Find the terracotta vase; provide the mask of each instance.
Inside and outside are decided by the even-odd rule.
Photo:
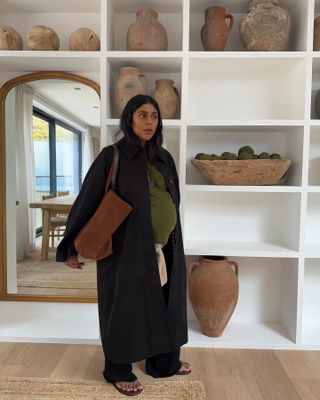
[[[46,51],[55,50],[59,50],[60,44],[59,38],[56,32],[51,28],[47,26],[41,25],[35,25],[28,30],[26,38],[29,48],[33,50]]]
[[[136,21],[131,24],[128,30],[126,38],[126,46],[127,50],[134,50],[138,51],[149,50],[159,51],[163,50],[167,50],[168,43],[166,30],[162,24],[158,20],[158,14],[156,10],[150,8],[146,8],[137,11],[136,16]]]
[[[138,94],[145,94],[147,86],[147,79],[146,75],[140,72],[137,68],[131,67],[122,67],[119,72],[119,77],[114,87],[114,96],[117,112],[119,117],[121,115],[124,108],[128,101],[133,97]]]
[[[74,51],[100,51],[100,42],[99,38],[95,33],[95,32],[88,28],[82,27],[73,32],[70,36],[68,44],[69,46],[69,50]]]
[[[283,51],[288,50],[291,25],[291,19],[288,11],[279,5],[279,0],[254,0],[249,3],[247,14],[240,23],[240,36],[242,43],[246,50],[259,51]]]
[[[201,30],[201,38],[204,50],[207,51],[223,51],[225,47],[227,42],[228,36],[234,24],[234,18],[232,14],[226,14],[225,9],[220,6],[213,6],[205,9],[205,23]],[[224,20],[229,19],[229,27]]]
[[[161,117],[165,119],[169,119],[173,118],[176,112],[178,106],[179,98],[179,94],[177,88],[173,86],[174,81],[169,79],[160,79],[155,81],[156,87],[152,95],[157,101],[160,107]]]
[[[314,33],[313,50],[315,51],[319,51],[320,49],[320,16],[314,20]]]
[[[23,41],[21,36],[18,31],[11,27],[6,25],[2,25],[1,27],[0,25],[0,50],[22,50],[23,46]]]
[[[238,284],[238,266],[236,262],[228,261],[226,257],[218,256],[206,256],[200,257],[199,261],[189,263],[189,277],[188,281],[189,287],[189,296],[192,307],[199,322],[203,333],[208,336],[213,337],[217,337],[221,336],[232,315],[237,303],[239,287]]]

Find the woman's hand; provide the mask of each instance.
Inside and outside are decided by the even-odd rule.
[[[79,262],[78,257],[77,255],[74,255],[70,257],[63,263],[67,266],[76,269],[82,269],[83,265],[84,267],[84,262]]]

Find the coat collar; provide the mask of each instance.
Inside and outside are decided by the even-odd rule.
[[[126,158],[130,160],[136,156],[141,150],[141,146],[137,143],[134,143],[129,140],[125,137],[123,137],[116,143],[118,146],[120,150],[125,156]],[[162,147],[156,151],[156,158],[159,157],[163,162],[167,163],[168,159],[166,150]]]

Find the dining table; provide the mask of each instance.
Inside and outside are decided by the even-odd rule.
[[[50,225],[51,217],[60,213],[63,214],[68,214],[76,198],[76,195],[64,195],[42,200],[36,201],[28,204],[30,208],[40,208],[43,213],[42,241],[41,248],[41,260],[47,260],[48,258],[49,245],[50,233],[51,226]]]

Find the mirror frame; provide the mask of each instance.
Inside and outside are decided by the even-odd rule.
[[[100,99],[100,86],[95,82],[82,76],[58,71],[42,71],[38,72],[25,74],[14,78],[6,82],[0,89],[0,207],[1,211],[0,232],[0,301],[24,301],[47,302],[59,302],[82,303],[97,303],[97,297],[93,296],[81,297],[61,295],[37,295],[11,294],[7,293],[7,260],[6,213],[6,167],[5,140],[5,102],[8,92],[17,85],[37,80],[48,79],[59,79],[73,81],[85,84],[93,88],[97,93]]]

